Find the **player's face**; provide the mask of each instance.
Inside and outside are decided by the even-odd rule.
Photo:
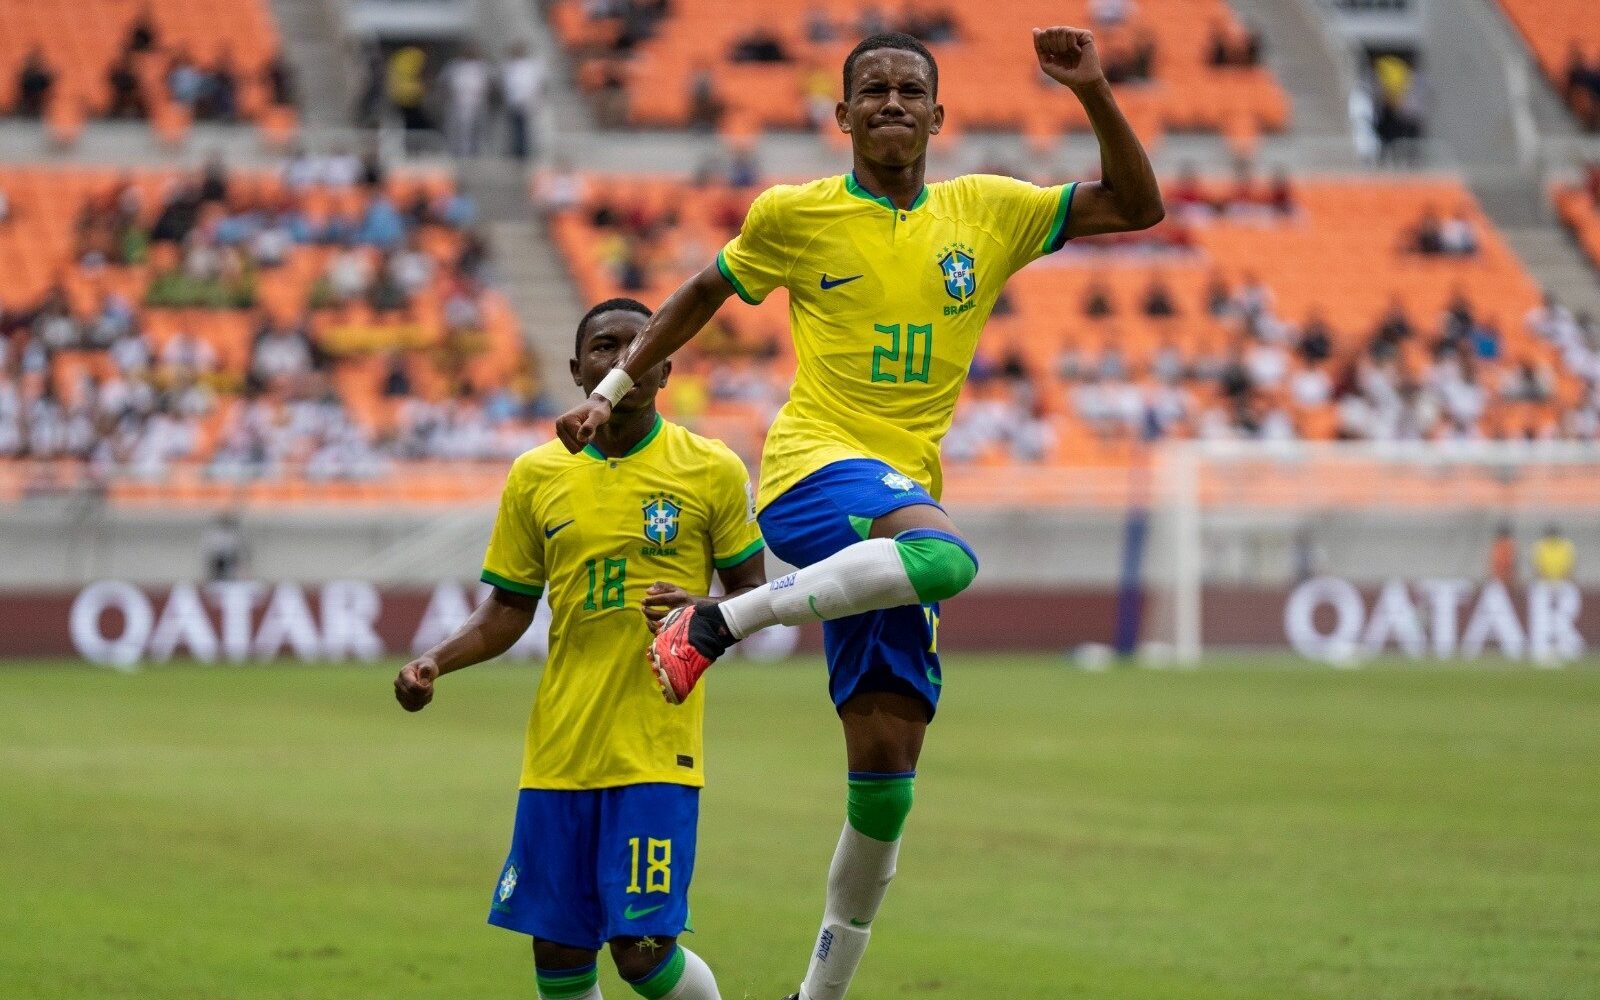
[[[877,49],[859,56],[855,64],[850,98],[837,106],[836,115],[840,128],[851,135],[855,149],[866,161],[890,167],[910,166],[925,154],[929,136],[938,132],[943,123],[943,107],[934,100],[931,69],[927,61],[915,52],[895,49]]]
[[[611,311],[594,316],[589,323],[580,356],[569,363],[575,384],[582,388],[586,396],[591,394],[608,372],[617,366],[625,350],[643,330],[648,318],[635,312]],[[667,382],[672,362],[667,361],[647,371],[612,410],[617,413],[637,412],[654,405],[656,394]]]

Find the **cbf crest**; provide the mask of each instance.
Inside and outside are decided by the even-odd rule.
[[[650,497],[643,506],[643,535],[654,549],[660,550],[675,540],[679,532],[679,525],[683,508],[674,496],[662,493]]]
[[[975,296],[977,288],[974,252],[971,247],[955,242],[943,248],[938,263],[947,293],[959,303],[965,304]]]

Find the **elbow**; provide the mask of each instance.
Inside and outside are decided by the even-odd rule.
[[[1164,220],[1165,216],[1164,206],[1159,197],[1137,208],[1129,217],[1129,228],[1133,231],[1150,229]]]

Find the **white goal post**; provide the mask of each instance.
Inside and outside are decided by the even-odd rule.
[[[1297,586],[1314,579],[1336,595],[1359,592],[1374,607],[1349,643],[1352,657],[1383,651],[1451,653],[1467,638],[1477,597],[1516,601],[1523,641],[1491,633],[1489,640],[1536,659],[1549,614],[1575,617],[1574,594],[1600,585],[1600,445],[1576,442],[1326,442],[1188,441],[1163,444],[1154,460],[1141,647],[1148,661],[1193,665],[1218,646],[1262,644],[1274,631],[1281,645],[1292,645],[1291,613],[1311,614],[1287,599]],[[1548,588],[1533,561],[1550,534],[1567,540],[1578,558],[1559,594]],[[1378,622],[1379,600],[1398,606],[1409,599],[1418,621]],[[1446,582],[1462,590],[1461,609],[1448,608],[1430,595]]]

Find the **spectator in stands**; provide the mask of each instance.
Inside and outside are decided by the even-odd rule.
[[[1497,527],[1494,539],[1490,548],[1488,578],[1499,582],[1506,587],[1514,587],[1517,583],[1517,561],[1516,546],[1511,524],[1503,520]]]
[[[1142,301],[1142,311],[1147,317],[1161,319],[1177,316],[1178,311],[1170,290],[1161,272],[1153,270]]]
[[[160,356],[162,371],[175,378],[207,376],[216,369],[217,359],[215,349],[207,342],[188,330],[181,330],[170,338],[162,348]]]
[[[735,190],[744,190],[759,186],[761,182],[761,173],[759,161],[752,147],[745,145],[739,145],[734,148],[730,155],[728,167],[728,186]]]
[[[233,122],[237,120],[238,109],[237,105],[238,77],[230,49],[224,46],[218,56],[216,63],[208,70],[202,73],[200,85],[193,106],[195,119],[201,121]]]
[[[413,385],[401,354],[395,351],[389,356],[387,372],[382,385],[381,392],[386,399],[408,398],[413,392]]]
[[[1465,207],[1458,207],[1455,213],[1439,225],[1438,234],[1439,245],[1443,254],[1451,256],[1471,256],[1477,253],[1479,244],[1476,228]]]
[[[1232,54],[1232,39],[1226,22],[1219,17],[1212,21],[1206,48],[1206,61],[1209,66],[1222,67],[1230,65]]]
[[[1554,382],[1553,373],[1544,365],[1525,359],[1515,365],[1506,368],[1502,373],[1499,391],[1500,399],[1513,402],[1544,403],[1553,396]]]
[[[725,105],[718,93],[712,66],[701,58],[694,63],[689,79],[689,106],[687,123],[690,128],[702,131],[713,131],[721,120]]]
[[[1389,305],[1379,320],[1371,339],[1374,345],[1383,344],[1392,349],[1413,335],[1415,330],[1403,299],[1399,294],[1393,294],[1390,299]]]
[[[158,37],[150,8],[146,5],[136,15],[124,44],[124,52],[132,54],[152,51],[157,48]]]
[[[106,111],[107,116],[113,118],[143,118],[148,113],[138,78],[135,72],[131,56],[125,53],[115,60],[107,71],[107,85],[111,96]]]
[[[1332,397],[1333,386],[1327,371],[1327,364],[1320,360],[1310,361],[1303,365],[1291,376],[1289,386],[1289,395],[1297,406],[1305,408],[1319,407],[1328,403]]]
[[[1112,316],[1115,312],[1115,308],[1108,285],[1103,274],[1096,273],[1091,275],[1085,290],[1083,305],[1083,314],[1092,319],[1101,319]]]
[[[1575,38],[1570,45],[1563,94],[1568,106],[1583,127],[1592,131],[1600,127],[1600,56],[1591,62],[1587,57],[1582,44]]]
[[[1497,317],[1491,315],[1480,320],[1472,326],[1469,346],[1475,358],[1481,361],[1495,362],[1500,359],[1502,351],[1502,337]]]
[[[1435,256],[1445,254],[1443,238],[1443,220],[1436,206],[1425,206],[1421,217],[1413,228],[1410,247],[1413,251],[1424,255]]]
[[[763,25],[757,25],[736,40],[730,53],[731,61],[737,63],[745,62],[754,63],[779,63],[789,61],[790,57],[780,37],[774,32]]]
[[[543,60],[534,56],[526,43],[520,42],[512,46],[501,70],[500,90],[506,113],[508,141],[508,153],[512,158],[524,161],[535,157],[538,103],[544,85],[545,71]]]
[[[450,153],[459,158],[475,157],[480,154],[486,131],[490,84],[490,68],[475,46],[468,44],[444,67],[443,76],[447,101],[446,133]]]
[[[48,102],[56,80],[56,74],[45,59],[42,49],[35,46],[26,57],[19,71],[17,79],[17,96],[14,113],[23,117],[40,118]]]
[[[1099,29],[1114,28],[1131,19],[1135,12],[1134,0],[1090,0],[1089,9],[1091,21]]]
[[[301,329],[291,326],[281,326],[265,320],[256,333],[251,347],[248,374],[258,385],[268,385],[276,381],[291,380],[307,375],[320,366],[321,360],[308,337]]]
[[[557,215],[565,213],[581,206],[586,195],[586,182],[572,167],[571,163],[563,158],[556,158],[549,169],[540,172],[535,182],[535,201],[546,214]]]
[[[1294,214],[1297,206],[1290,177],[1286,168],[1281,165],[1275,168],[1264,199],[1264,204],[1280,217]]]
[[[1550,289],[1544,289],[1541,304],[1529,310],[1523,321],[1528,331],[1548,343],[1563,346],[1571,342],[1578,331],[1577,323],[1571,311],[1562,305]]]
[[[1221,271],[1214,270],[1211,274],[1205,291],[1206,311],[1211,317],[1220,319],[1234,312],[1234,295]]]
[[[1275,297],[1270,287],[1255,272],[1247,272],[1233,297],[1233,311],[1243,319],[1247,327],[1256,327],[1264,325],[1273,318]]]
[[[943,7],[928,8],[914,0],[907,0],[899,30],[930,44],[950,42],[956,38],[956,23],[951,13]]]
[[[1320,307],[1314,306],[1309,310],[1296,345],[1297,355],[1309,365],[1329,360],[1332,354],[1333,338],[1331,329]]]
[[[1469,341],[1476,319],[1473,305],[1460,284],[1454,287],[1440,320],[1440,330],[1438,340],[1458,347]]]
[[[262,68],[261,73],[268,100],[272,105],[284,107],[292,106],[296,103],[295,82],[293,71],[283,53],[280,49],[275,52]]]
[[[396,249],[404,241],[406,234],[406,224],[401,214],[387,194],[380,189],[373,192],[369,199],[365,212],[355,235],[356,242],[386,250]]]
[[[400,282],[394,267],[395,254],[385,254],[380,257],[373,280],[368,290],[367,301],[373,311],[380,319],[386,315],[406,312],[410,306],[410,296],[407,290]]]
[[[201,93],[205,80],[204,75],[197,64],[192,59],[186,47],[178,46],[171,53],[166,74],[166,83],[170,99],[187,109],[192,110]]]
[[[817,45],[826,44],[835,40],[839,33],[839,26],[835,23],[826,7],[814,3],[808,8],[805,18],[805,31],[808,42]]]

